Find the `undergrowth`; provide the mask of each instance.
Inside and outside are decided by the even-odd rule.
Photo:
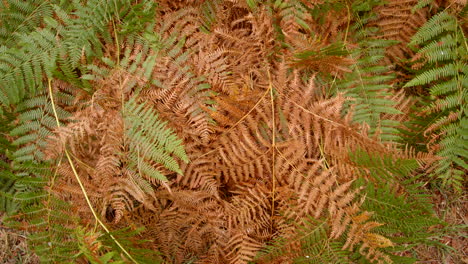
[[[0,229],[16,230],[27,236],[28,246],[42,263],[415,263],[421,259],[420,247],[451,251],[442,241],[463,226],[452,226],[437,215],[431,194],[439,191],[454,198],[465,196],[467,164],[467,78],[466,5],[461,1],[391,1],[211,0],[152,1],[148,0],[26,1],[6,0],[0,3],[0,210],[6,215]]]

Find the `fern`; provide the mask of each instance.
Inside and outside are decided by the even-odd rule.
[[[405,46],[409,36],[424,22],[431,11],[422,8],[415,16],[408,14],[417,0],[396,1],[210,0],[181,0],[45,1],[3,0],[0,6],[0,210],[8,212],[8,226],[25,230],[31,247],[44,263],[156,263],[415,263],[420,245],[441,246],[437,238],[445,235],[444,223],[434,216],[431,200],[422,181],[426,173],[440,174],[448,167],[466,173],[466,90],[466,46],[461,16],[452,15],[460,5],[456,3],[434,18],[414,36],[411,49]],[[430,98],[407,99],[403,90],[393,93],[403,78],[414,78],[405,88],[416,87]],[[384,65],[387,61],[412,56],[416,51],[414,73],[402,68],[404,61],[397,62],[394,70]],[[395,28],[406,29],[396,37],[403,43],[389,47]],[[426,153],[399,150],[394,143],[404,143]],[[433,152],[449,158],[440,161],[438,169],[430,167],[436,158]],[[394,16],[396,8],[406,14]],[[43,93],[46,79],[49,94]],[[409,114],[411,105],[416,115]]]
[[[9,226],[17,228],[21,227],[27,230],[31,233],[28,237],[28,243],[42,262],[66,261],[75,252],[76,246],[70,234],[73,232],[71,228],[72,223],[76,223],[77,218],[70,215],[70,206],[66,203],[58,199],[44,189],[48,181],[48,177],[52,178],[56,177],[53,172],[49,170],[49,164],[41,163],[24,162],[15,166],[14,171],[16,175],[20,175],[15,182],[15,187],[19,189],[12,198],[18,205],[18,212],[4,222]]]
[[[154,3],[147,2],[133,6],[127,1],[112,2],[90,1],[83,3],[75,1],[69,6],[52,5],[46,1],[48,9],[41,28],[27,27],[32,30],[19,30],[14,36],[17,46],[1,46],[0,70],[2,73],[0,89],[0,100],[2,104],[2,119],[4,110],[14,112],[17,116],[14,129],[10,130],[10,136],[14,138],[13,145],[17,148],[10,156],[12,165],[2,176],[2,190],[10,201],[14,201],[19,205],[14,208],[8,203],[1,203],[9,210],[19,210],[22,215],[21,221],[27,221],[28,230],[32,233],[29,237],[33,250],[38,254],[43,262],[62,262],[80,258],[78,241],[80,235],[72,231],[76,226],[80,226],[79,218],[74,208],[62,197],[56,197],[54,180],[60,178],[55,171],[52,177],[45,167],[41,172],[35,173],[46,157],[44,150],[57,125],[55,118],[64,122],[71,114],[63,108],[76,109],[70,105],[81,103],[75,90],[67,91],[68,87],[58,80],[59,87],[55,87],[56,109],[52,110],[49,97],[43,92],[43,77],[55,77],[80,87],[89,88],[88,80],[79,78],[81,73],[87,73],[82,64],[96,57],[102,57],[104,44],[100,42],[113,43],[113,36],[106,27],[113,19],[117,19],[123,35],[143,30],[149,17],[154,16]],[[34,13],[25,2],[24,12]],[[115,253],[113,259],[121,259],[120,254]],[[109,242],[108,248],[118,247]],[[140,21],[141,16],[146,16],[146,20]],[[16,5],[9,3],[10,8]]]
[[[5,168],[1,171],[3,184],[2,191],[7,193],[5,202],[9,204],[7,212],[20,208],[17,202],[15,202],[15,195],[30,191],[28,187],[29,182],[23,183],[28,174],[29,169],[22,169],[22,167],[34,167],[34,164],[40,164],[44,158],[44,148],[47,144],[48,137],[53,135],[53,131],[56,127],[56,124],[48,97],[42,93],[37,96],[33,97],[18,104],[15,110],[17,117],[16,121],[10,120],[10,124],[5,124],[5,128],[8,128],[9,137],[15,139],[11,143],[7,141],[1,155],[9,158],[9,162],[1,161]],[[58,97],[62,105],[66,106],[72,103],[70,99],[70,94],[63,92],[59,92]],[[70,114],[61,107],[58,112],[60,119],[64,121]],[[5,112],[5,117],[7,118],[12,115]]]
[[[415,159],[396,159],[391,156],[380,155],[376,153],[367,153],[359,150],[351,154],[352,159],[360,168],[360,176],[370,175],[376,182],[367,182],[362,178],[355,182],[356,186],[363,186],[364,190],[361,194],[365,199],[361,209],[373,212],[373,218],[377,221],[384,224],[376,229],[378,233],[390,238],[396,244],[392,247],[386,248],[384,252],[393,253],[408,250],[418,245],[425,244],[437,244],[437,241],[433,241],[432,238],[443,233],[440,231],[429,232],[432,226],[445,223],[435,217],[428,195],[422,190],[422,184],[418,183],[418,178],[411,175],[414,170],[419,167]],[[413,263],[418,259],[398,257],[391,253],[390,256],[396,263]],[[399,192],[395,190],[395,184],[401,184]]]
[[[8,48],[4,46],[0,46],[0,70],[1,74],[0,93],[0,101],[3,107],[7,107],[12,104],[17,104],[28,94],[34,94],[42,85],[42,78],[43,74],[51,75],[52,70],[55,66],[55,62],[57,54],[55,47],[55,38],[54,33],[47,29],[43,29],[35,31],[30,34],[23,34],[18,37],[18,42],[22,47],[21,51],[16,48]]]
[[[18,207],[18,205],[12,198],[17,189],[15,185],[17,178],[13,172],[12,163],[10,159],[9,160],[10,153],[15,151],[15,148],[7,138],[9,131],[14,128],[11,125],[13,117],[10,113],[6,112],[0,115],[0,211],[5,212],[7,215],[14,212]]]
[[[80,79],[80,74],[87,74],[82,67],[83,62],[89,62],[94,58],[103,56],[105,43],[119,42],[106,27],[113,23],[121,22],[121,34],[126,35],[142,30],[149,18],[154,16],[154,3],[146,1],[138,5],[131,5],[131,1],[123,0],[121,1],[87,1],[83,4],[76,0],[68,6],[52,5],[48,2],[23,4],[17,1],[12,1],[8,5],[11,9],[6,9],[5,15],[14,17],[18,9],[22,11],[21,17],[28,16],[21,22],[36,21],[37,27],[41,21],[35,16],[44,15],[44,28],[35,27],[30,30],[16,30],[14,40],[16,45],[9,45],[8,38],[5,43],[0,43],[0,101],[4,107],[20,102],[28,94],[33,95],[42,88],[42,76],[56,77],[69,82],[79,87],[90,89],[89,83],[84,79]],[[17,28],[21,28],[22,24],[13,23]]]
[[[70,213],[72,208],[65,202],[50,195],[49,199],[44,199],[46,206],[39,204],[27,206],[23,211],[30,225],[28,229],[31,233],[28,237],[30,243],[34,251],[39,257],[42,262],[59,262],[68,261],[70,257],[77,253],[78,247],[73,232],[73,227],[77,225],[78,218]],[[36,193],[38,200],[48,196],[48,193]]]
[[[53,131],[57,126],[52,108],[47,94],[41,93],[39,95],[23,101],[17,106],[16,110],[18,114],[18,124],[10,131],[10,135],[16,138],[12,143],[19,148],[12,154],[14,158],[15,162],[36,161],[40,161],[44,159],[44,147],[46,146],[48,138],[53,135]],[[58,99],[66,103],[64,104],[71,104],[70,95],[66,93],[61,92],[57,94]],[[60,120],[63,121],[70,116],[70,113],[60,107],[57,112]]]
[[[128,101],[125,105],[126,114],[125,119],[128,129],[126,133],[129,140],[129,147],[130,153],[129,157],[130,163],[130,168],[139,171],[149,178],[154,178],[165,182],[167,179],[161,172],[154,168],[150,162],[156,162],[160,163],[166,168],[179,174],[183,174],[176,160],[170,155],[172,154],[183,161],[188,162],[189,160],[182,145],[182,141],[169,129],[165,128],[167,123],[158,120],[158,116],[154,109],[152,109],[143,103],[137,104],[135,98]]]
[[[296,227],[298,231],[297,235],[289,239],[286,239],[282,237],[277,238],[274,242],[264,248],[257,256],[257,263],[269,263],[274,260],[287,260],[294,259],[294,263],[350,263],[349,260],[350,252],[342,249],[344,243],[341,241],[336,241],[330,240],[328,234],[330,231],[326,221],[321,221],[310,217],[303,223],[305,224]]]
[[[352,28],[357,31],[353,34],[359,47],[351,51],[351,57],[357,62],[351,66],[352,73],[345,74],[342,81],[338,82],[337,87],[338,91],[343,91],[352,99],[347,103],[352,109],[354,121],[369,126],[369,131],[370,135],[378,136],[383,141],[393,141],[398,139],[398,130],[399,122],[392,119],[385,119],[385,115],[397,115],[402,113],[395,108],[396,102],[390,99],[393,89],[390,83],[394,80],[395,76],[389,73],[389,68],[380,64],[381,61],[384,57],[385,49],[395,41],[385,40],[381,40],[374,38],[378,33],[378,29],[366,26],[366,24],[373,20],[373,13],[371,12],[364,16],[356,15],[359,13],[368,12],[370,3],[364,3],[360,4],[354,3],[353,10],[357,17],[357,21]]]
[[[427,124],[425,133],[437,132],[436,142],[441,146],[437,152],[443,158],[438,163],[437,169],[433,173],[434,177],[441,179],[443,185],[452,187],[457,190],[461,191],[468,165],[466,161],[468,156],[468,146],[466,138],[468,121],[467,116],[466,103],[468,96],[466,88],[468,71],[466,39],[460,23],[456,17],[447,11],[443,11],[432,17],[413,37],[410,46],[420,45],[416,57],[422,58],[423,67],[412,80],[406,83],[404,87],[422,86],[431,93],[430,104],[425,110],[436,116],[436,119]]]
[[[257,256],[259,263],[268,263],[274,260],[289,259],[294,259],[294,263],[389,263],[414,263],[417,259],[409,257],[402,257],[397,254],[422,244],[435,245],[439,243],[432,238],[442,235],[442,231],[429,231],[434,225],[445,224],[435,217],[428,198],[415,178],[410,175],[419,165],[414,159],[399,159],[389,155],[382,155],[358,150],[350,154],[351,159],[359,169],[360,178],[354,183],[355,188],[363,188],[360,194],[363,200],[359,213],[348,211],[351,216],[351,225],[343,235],[337,239],[331,239],[329,234],[331,231],[326,221],[321,221],[311,218],[304,222],[303,226],[297,227],[297,234],[286,239],[282,237],[276,239],[274,243],[269,245]],[[399,192],[395,191],[395,184],[401,184]],[[374,180],[366,182],[368,177]]]
[[[13,200],[14,195],[17,191],[17,186],[15,185],[17,178],[14,174],[11,173],[11,169],[8,167],[8,164],[4,165],[4,161],[0,161],[2,163],[0,166],[0,211],[7,213],[5,214],[10,214],[14,212],[18,209],[18,204]]]
[[[383,182],[386,181],[395,183],[400,181],[402,176],[406,176],[411,172],[419,167],[418,161],[411,159],[404,159],[395,157],[391,154],[382,154],[380,155],[370,154],[365,151],[359,149],[354,152],[350,154],[350,160],[356,164],[362,174],[368,173],[372,178]]]
[[[8,226],[25,229],[29,232],[28,243],[37,255],[42,263],[62,263],[71,261],[75,262],[87,260],[93,263],[103,263],[101,261],[108,261],[126,263],[127,259],[122,256],[120,247],[115,244],[115,237],[124,242],[125,248],[131,250],[132,256],[141,263],[154,263],[158,259],[157,253],[138,248],[144,241],[136,241],[129,237],[136,237],[140,231],[118,230],[112,232],[114,239],[110,238],[109,235],[98,235],[80,223],[80,219],[76,213],[77,208],[57,196],[55,190],[59,176],[56,171],[51,171],[48,164],[30,164],[24,163],[15,170],[18,172],[29,173],[15,182],[15,186],[27,186],[20,191],[16,193],[13,198],[20,206],[19,214],[13,215],[5,221]]]
[[[38,27],[45,17],[50,17],[53,11],[51,3],[47,1],[36,0],[30,1],[25,1],[9,0],[0,2],[0,21],[2,21],[2,26],[0,29],[0,45],[4,45],[10,47],[16,44],[17,37],[22,33],[28,33],[33,31]]]

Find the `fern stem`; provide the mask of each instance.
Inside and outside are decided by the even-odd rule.
[[[46,203],[48,207],[50,206],[52,197],[52,190],[55,184],[55,182],[58,172],[58,170],[61,164],[63,156],[61,156],[53,175],[51,179],[51,183],[49,187],[49,191],[47,193],[47,201]],[[51,210],[46,210],[48,211],[47,216],[47,225],[50,226]],[[50,243],[50,240],[49,241]]]
[[[112,18],[112,23],[114,31],[114,35],[116,47],[116,55],[117,67],[121,66],[120,65],[120,50],[119,41],[117,33],[117,29],[115,23],[115,22]]]
[[[346,48],[346,44],[349,31],[351,19],[351,13],[350,8],[348,4],[348,1],[346,1],[347,15],[347,24],[344,36],[343,44],[343,48]]]
[[[275,208],[275,195],[276,181],[275,169],[276,147],[276,133],[275,114],[274,99],[273,90],[273,86],[272,84],[270,71],[269,70],[267,71],[268,75],[269,86],[270,96],[271,107],[272,119],[272,162],[271,161],[272,167],[272,199],[271,212],[271,216],[273,219]],[[273,222],[271,222],[272,226],[270,227],[273,227]]]
[[[107,227],[99,218],[90,201],[89,197],[85,188],[77,172],[68,150],[65,147],[64,151],[68,161],[70,165],[74,175],[80,187],[87,204],[91,211],[95,219],[99,224],[116,244],[132,262],[138,264],[138,263],[120,243],[110,232],[110,231]],[[53,95],[52,90],[52,80],[48,77],[48,88],[51,104],[58,129],[60,127],[60,123],[58,117],[56,109]]]
[[[318,145],[320,153],[321,156],[324,161],[324,162],[326,169],[330,169],[331,167],[328,162],[326,156],[324,148],[323,139],[324,138],[320,137],[320,143]]]

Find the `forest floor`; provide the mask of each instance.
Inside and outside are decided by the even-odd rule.
[[[36,255],[29,250],[26,239],[26,234],[18,230],[8,228],[3,225],[3,216],[0,211],[0,264],[35,264],[40,263]]]
[[[437,193],[434,193],[432,199],[435,206],[435,210],[439,218],[445,221],[448,225],[448,230],[452,229],[452,233],[439,239],[441,243],[447,246],[447,250],[439,248],[424,246],[420,246],[416,250],[421,260],[417,263],[432,264],[468,264],[468,199],[467,195],[458,198],[448,197],[442,191]],[[437,229],[441,227],[433,227]]]

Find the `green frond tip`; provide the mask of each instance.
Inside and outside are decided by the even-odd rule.
[[[157,112],[150,106],[145,103],[136,103],[136,97],[132,97],[125,105],[124,117],[127,129],[125,134],[129,140],[130,155],[128,155],[132,167],[150,177],[165,181],[166,177],[155,168],[156,163],[161,164],[166,168],[181,175],[182,172],[177,161],[174,156],[187,163],[189,160],[184,148],[182,139],[181,141],[172,129],[166,127],[167,123],[159,120]]]

